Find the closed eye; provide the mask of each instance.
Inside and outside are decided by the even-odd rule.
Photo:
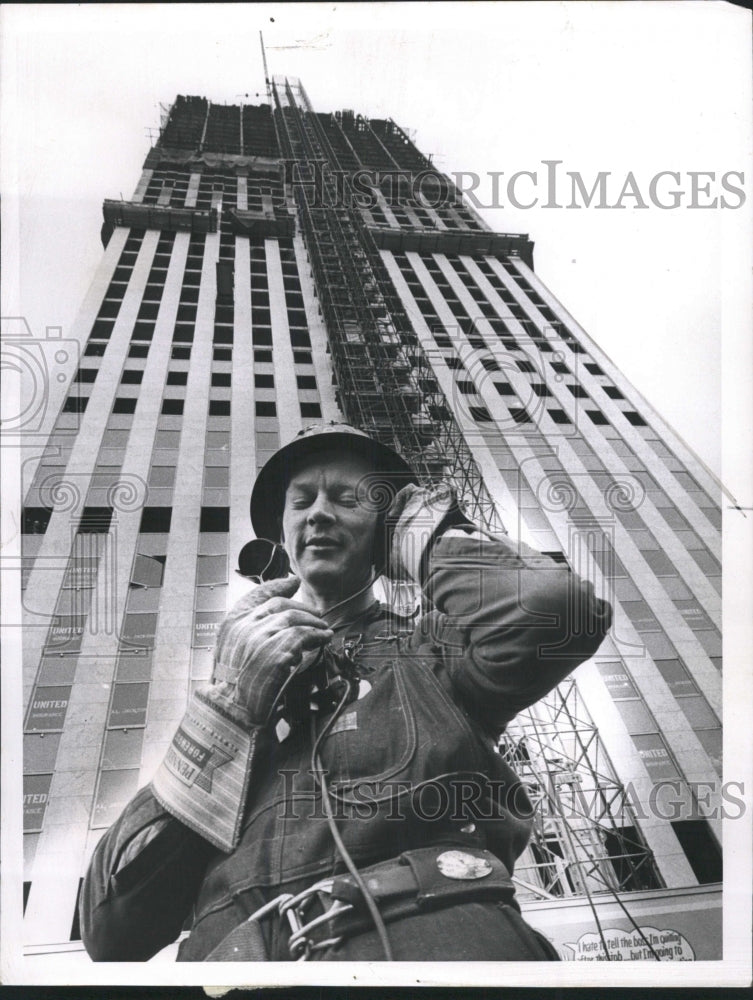
[[[288,501],[291,507],[300,509],[309,506],[312,502],[315,494],[309,494],[299,493],[288,497]]]

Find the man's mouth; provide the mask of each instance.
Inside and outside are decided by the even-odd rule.
[[[305,547],[310,548],[334,548],[338,546],[337,541],[327,536],[316,536],[306,541]]]

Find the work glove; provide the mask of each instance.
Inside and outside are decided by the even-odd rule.
[[[397,493],[385,517],[386,528],[391,534],[388,575],[395,579],[409,579],[417,583],[423,583],[430,550],[435,540],[450,528],[465,525],[473,528],[472,524],[460,508],[454,487],[445,481],[434,487],[420,487],[409,483]]]
[[[301,671],[315,659],[315,655],[334,635],[327,622],[302,604],[291,599],[300,586],[300,580],[293,576],[261,584],[235,604],[222,623],[216,644],[214,680],[217,698],[221,699],[227,710],[242,722],[250,726],[263,726],[267,723],[281,688],[292,672]]]
[[[328,624],[291,598],[301,582],[293,577],[261,584],[234,606],[221,626],[217,642],[213,683],[196,691],[151,784],[152,793],[166,810],[222,851],[230,852],[238,841],[258,737],[273,711],[275,701],[290,673],[307,667],[316,658],[318,649],[333,636]]]

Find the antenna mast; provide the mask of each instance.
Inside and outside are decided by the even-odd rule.
[[[271,104],[272,96],[271,85],[269,77],[266,55],[262,31],[260,29],[259,33],[262,56],[264,72],[265,82],[267,90],[267,95]]]

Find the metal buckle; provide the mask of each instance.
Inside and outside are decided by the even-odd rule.
[[[313,953],[338,944],[342,941],[342,936],[336,936],[314,942],[309,937],[311,931],[339,915],[353,909],[352,905],[341,901],[328,899],[334,881],[331,877],[320,881],[295,896],[289,896],[279,904],[279,913],[286,915],[292,932],[288,945],[291,956],[295,961],[306,961]],[[323,912],[307,919],[307,912],[315,901],[323,908]]]

